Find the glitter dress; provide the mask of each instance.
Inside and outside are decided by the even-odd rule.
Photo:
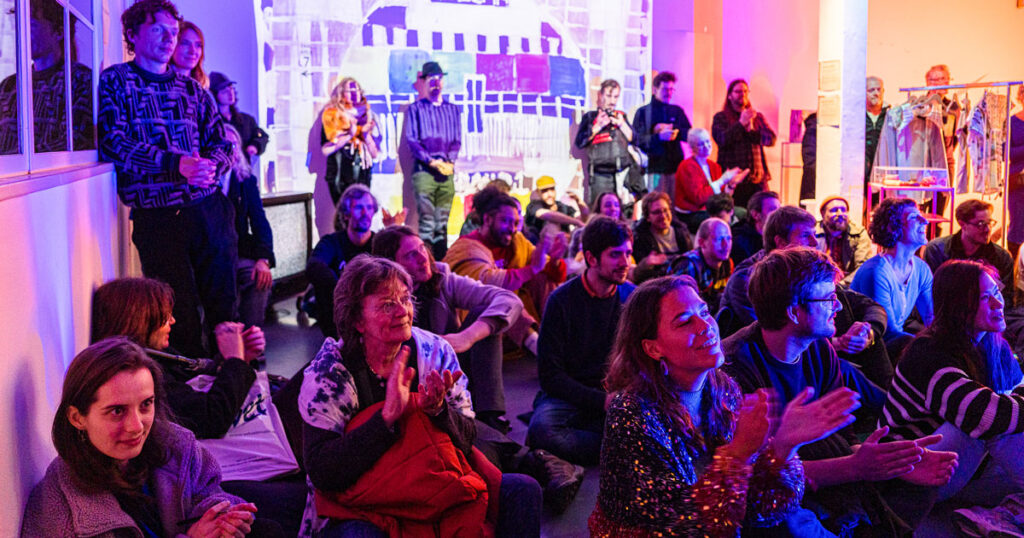
[[[784,462],[778,461],[766,450],[755,457],[753,465],[714,453],[717,447],[701,450],[695,449],[670,418],[651,401],[636,394],[620,393],[613,400],[608,410],[602,447],[600,489],[597,506],[588,523],[592,537],[677,536],[737,536],[743,525],[762,527],[776,525],[799,506],[804,490],[803,466],[797,457]],[[734,410],[740,403],[737,389],[726,396]]]

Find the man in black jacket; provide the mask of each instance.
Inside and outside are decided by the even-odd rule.
[[[615,109],[621,90],[619,83],[611,78],[601,83],[597,101],[597,109],[584,114],[580,122],[575,142],[577,148],[586,150],[588,163],[589,181],[588,205],[593,205],[599,195],[604,192],[620,192],[623,186],[633,160],[627,149],[628,145],[633,139],[633,131],[624,112]]]
[[[633,126],[636,143],[648,155],[647,178],[646,186],[649,191],[659,190],[668,193],[671,199],[675,200],[674,185],[674,175],[684,156],[680,143],[686,140],[691,124],[684,110],[680,107],[670,103],[675,87],[676,77],[672,72],[662,71],[652,79],[652,99],[650,103],[639,108],[634,115]]]
[[[634,229],[634,259],[639,261],[634,271],[633,280],[637,285],[648,279],[665,275],[672,261],[677,257],[693,248],[693,240],[686,225],[672,218],[672,204],[668,194],[661,192],[650,192],[640,201],[643,212],[643,219],[637,223]]]

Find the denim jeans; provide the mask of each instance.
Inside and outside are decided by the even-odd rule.
[[[546,450],[565,460],[584,465],[598,464],[603,433],[604,414],[581,409],[568,402],[552,397],[540,392],[534,402],[534,411],[528,429],[526,443],[530,448]]]
[[[939,488],[938,501],[943,501],[955,497],[969,503],[980,505],[991,505],[997,503],[1008,494],[1024,491],[1024,434],[1005,434],[989,440],[974,439],[951,423],[945,423],[935,432],[943,436],[942,440],[930,447],[932,450],[951,451],[958,453],[958,466],[952,478],[948,484]],[[980,476],[972,480],[983,459],[986,454],[990,456],[987,466]]]
[[[536,480],[526,475],[506,473],[502,475],[499,496],[498,518],[496,532],[497,537],[517,537],[531,538],[540,536],[540,519],[542,507],[542,489]],[[387,538],[387,533],[366,521],[348,520],[346,521],[331,521],[321,533],[321,538]]]
[[[450,211],[455,193],[453,176],[440,176],[427,171],[417,171],[411,176],[415,192],[419,219],[419,237],[430,246],[440,242],[447,243],[447,229]]]
[[[239,303],[239,320],[247,326],[253,325],[263,327],[266,309],[271,293],[271,288],[264,290],[257,290],[255,281],[252,276],[256,260],[240,257],[238,261],[236,275]]]

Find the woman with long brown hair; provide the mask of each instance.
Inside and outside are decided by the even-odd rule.
[[[837,390],[808,404],[813,390],[806,389],[786,407],[780,418],[773,415],[772,395],[762,390],[744,397],[733,379],[719,369],[724,360],[716,324],[692,277],[672,276],[647,281],[631,294],[619,323],[610,369],[604,381],[610,396],[601,455],[601,482],[597,506],[589,521],[592,536],[674,535],[678,534],[733,535],[743,526],[765,527],[778,524],[798,508],[803,494],[803,469],[795,449],[823,437],[852,422],[851,411],[857,407],[855,394],[847,389]]]
[[[185,75],[194,79],[205,89],[209,89],[210,83],[207,75],[204,70],[203,64],[205,57],[205,39],[203,33],[195,23],[188,21],[182,21],[179,26],[179,32],[177,45],[171,59],[171,67],[177,72]]]

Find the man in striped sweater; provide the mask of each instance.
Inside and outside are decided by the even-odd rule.
[[[443,259],[447,251],[447,230],[449,215],[455,192],[454,183],[454,164],[461,146],[461,113],[459,107],[443,99],[443,82],[445,74],[438,63],[431,61],[424,64],[419,75],[420,82],[424,85],[424,97],[409,105],[405,121],[405,138],[414,159],[412,178],[416,199],[419,222],[419,237],[430,247],[436,259]]]
[[[115,165],[119,198],[132,209],[133,241],[138,250],[144,275],[170,283],[175,295],[172,323],[177,322],[171,335],[171,346],[189,356],[207,356],[203,338],[214,325],[237,318],[235,271],[237,248],[233,206],[224,193],[219,179],[229,170],[230,145],[224,141],[221,119],[211,96],[196,82],[167,68],[177,41],[180,17],[174,4],[165,0],[140,0],[122,14],[124,38],[134,60],[104,69],[99,78],[99,150],[102,159]]]

